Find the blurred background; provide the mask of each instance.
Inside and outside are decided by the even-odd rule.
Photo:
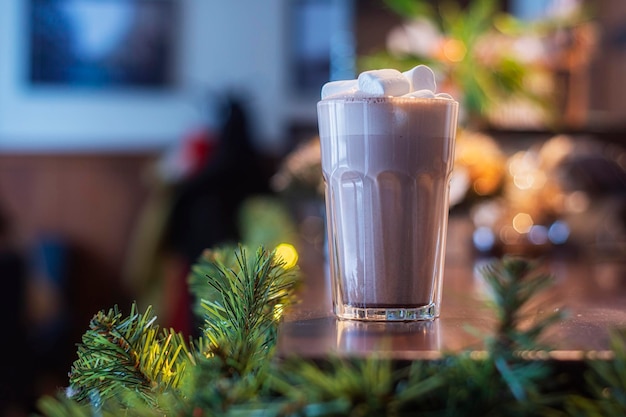
[[[138,301],[141,309],[153,304],[162,325],[192,334],[196,331],[186,279],[190,267],[204,249],[239,242],[286,248],[306,262],[324,254],[323,186],[320,167],[315,107],[322,84],[329,80],[354,78],[361,70],[392,67],[403,70],[425,63],[436,71],[439,92],[449,92],[460,101],[462,110],[453,179],[448,262],[472,264],[478,258],[506,253],[583,258],[594,262],[626,259],[626,64],[626,3],[621,0],[445,0],[239,0],[234,2],[179,0],[3,0],[0,5],[0,284],[4,381],[0,394],[0,415],[19,416],[29,411],[35,399],[66,385],[77,342],[97,310]]]

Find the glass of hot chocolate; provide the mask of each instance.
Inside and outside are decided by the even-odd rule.
[[[435,78],[428,67],[420,66],[404,73],[394,70],[378,70],[361,73],[358,79],[327,83],[322,90],[322,99],[317,105],[322,167],[326,188],[326,214],[334,313],[340,318],[373,321],[399,321],[432,320],[439,316],[440,310],[449,205],[449,187],[454,157],[454,144],[459,104],[447,94],[435,94]]]

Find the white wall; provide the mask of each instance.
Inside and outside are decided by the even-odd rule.
[[[70,151],[120,149],[129,150],[161,148],[176,141],[197,122],[198,114],[195,106],[201,93],[208,91],[221,92],[231,88],[248,94],[255,136],[264,147],[270,150],[282,147],[287,106],[282,104],[286,94],[285,80],[285,0],[180,0],[182,12],[179,34],[181,43],[179,62],[180,84],[174,91],[134,93],[69,91],[57,88],[33,88],[26,85],[26,0],[0,0],[0,7],[0,128],[0,150]]]
[[[182,76],[192,91],[196,85],[206,87],[212,91],[222,91],[230,89],[244,93],[250,98],[248,106],[252,111],[254,125],[258,127],[257,138],[270,148],[279,146],[284,134],[287,89],[285,81],[287,54],[285,43],[286,22],[285,11],[286,0],[237,0],[233,1],[215,0],[186,0],[183,20],[188,27],[183,29]]]

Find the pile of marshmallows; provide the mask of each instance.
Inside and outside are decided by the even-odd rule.
[[[382,97],[387,96],[413,98],[432,98],[453,99],[450,95],[445,93],[435,94],[436,88],[435,75],[431,69],[424,65],[418,65],[410,70],[403,72],[393,69],[383,69],[366,71],[359,74],[358,79],[327,82],[321,89],[321,100],[327,99],[350,97]]]

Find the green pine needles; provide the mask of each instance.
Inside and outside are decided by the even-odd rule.
[[[589,371],[585,374],[586,384],[588,395],[582,395],[578,393],[573,393],[566,403],[566,415],[574,417],[626,416],[626,329],[616,329],[611,332],[611,351],[614,356],[612,360],[597,360],[589,362]]]
[[[39,405],[43,415],[50,417],[125,416],[129,417],[168,416],[309,416],[313,417],[332,416],[512,416],[581,417],[626,415],[626,332],[613,332],[612,359],[588,361],[583,379],[551,361],[541,338],[545,330],[563,316],[559,311],[537,317],[528,315],[529,308],[552,282],[551,277],[541,273],[538,265],[520,258],[506,257],[495,261],[483,270],[483,275],[490,288],[497,325],[493,333],[485,336],[486,351],[445,354],[438,360],[397,361],[373,355],[367,358],[332,357],[315,361],[297,357],[279,358],[275,353],[282,312],[295,302],[299,279],[297,267],[289,267],[275,252],[260,248],[251,256],[245,247],[207,250],[192,270],[189,287],[197,300],[193,310],[204,320],[202,335],[196,340],[190,340],[171,330],[160,330],[150,308],[141,314],[135,305],[126,317],[116,308],[96,314],[78,346],[77,359],[71,368],[69,388],[55,397],[42,398]]]
[[[117,306],[106,313],[102,311],[97,313],[91,321],[89,330],[82,336],[82,343],[78,345],[78,359],[74,362],[69,377],[70,381],[69,396],[80,402],[90,401],[97,403],[113,397],[124,396],[129,389],[150,403],[155,395],[169,389],[178,388],[187,366],[193,366],[195,361],[183,336],[170,330],[160,331],[150,307],[144,314],[137,312],[137,308],[133,304],[129,317],[123,317]]]
[[[285,267],[285,262],[260,248],[253,259],[249,259],[244,248],[240,247],[238,251],[206,251],[193,269],[192,279],[200,307],[195,307],[205,320],[204,335],[210,344],[209,348],[214,354],[218,352],[242,365],[246,365],[253,356],[260,355],[267,356],[276,343],[278,322],[285,307],[294,302],[293,293],[296,282],[292,269]],[[208,284],[203,286],[196,283],[203,280]],[[240,373],[247,369],[238,369]]]
[[[521,258],[506,256],[498,262],[491,263],[482,269],[482,274],[490,289],[493,299],[491,305],[497,319],[498,326],[495,332],[495,337],[487,341],[491,349],[495,354],[499,355],[526,350],[548,349],[548,346],[541,346],[538,342],[541,335],[554,323],[564,318],[564,312],[557,308],[544,317],[537,318],[533,309],[528,308],[531,304],[536,302],[539,296],[554,283],[553,277],[540,271],[540,264]]]

